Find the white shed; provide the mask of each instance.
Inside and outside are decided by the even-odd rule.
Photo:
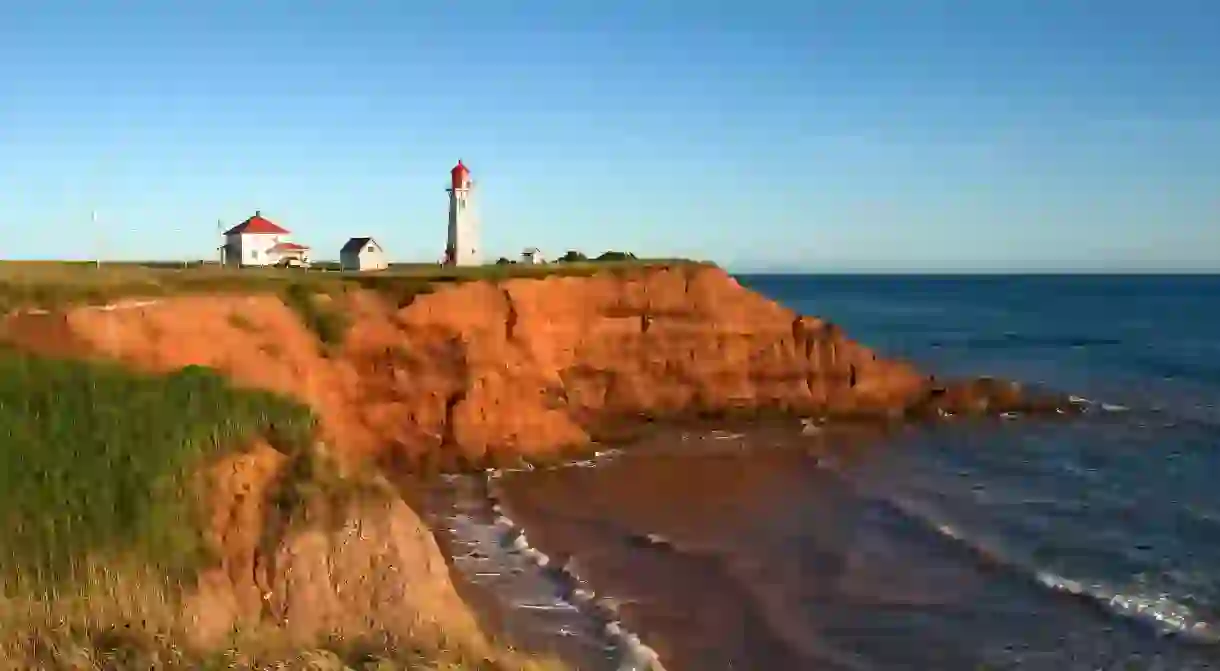
[[[546,262],[541,250],[535,247],[530,247],[523,250],[521,254],[521,263],[526,264],[542,264]]]
[[[374,271],[387,269],[389,265],[386,255],[382,247],[372,237],[353,237],[348,240],[340,250],[340,261],[341,269],[345,271]]]

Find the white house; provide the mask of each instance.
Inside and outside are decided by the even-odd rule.
[[[340,261],[341,269],[345,271],[374,271],[387,269],[389,265],[384,249],[372,237],[352,237],[344,244],[340,251]]]
[[[523,250],[520,262],[523,264],[542,264],[546,262],[541,251],[535,247],[531,247]]]
[[[254,215],[240,224],[224,232],[225,242],[221,249],[223,264],[229,266],[271,266],[283,263],[294,265],[308,263],[309,247],[288,240],[291,232],[262,217],[260,211],[256,211]]]

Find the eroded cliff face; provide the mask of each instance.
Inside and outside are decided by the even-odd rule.
[[[456,464],[545,457],[588,444],[597,426],[618,418],[775,409],[814,416],[882,416],[1052,408],[1058,401],[1026,398],[1014,385],[987,381],[940,386],[905,363],[881,359],[824,320],[801,316],[743,287],[720,269],[692,266],[575,278],[524,279],[443,286],[401,308],[378,293],[363,291],[326,299],[350,324],[340,345],[323,346],[295,312],[274,296],[184,296],[103,309],[84,307],[53,313],[9,315],[0,333],[8,342],[47,354],[114,358],[144,370],[164,372],[195,364],[215,368],[240,385],[282,392],[313,406],[321,420],[321,437],[345,463]],[[462,640],[481,640],[475,621],[457,595],[436,542],[417,515],[401,499],[385,498],[376,506],[358,501],[337,510],[338,525],[269,530],[277,518],[268,494],[282,474],[286,457],[264,444],[215,466],[211,532],[224,561],[201,576],[186,605],[191,635],[202,644],[216,643],[242,623],[269,624],[302,642],[326,633],[370,629],[411,635],[415,627],[431,627]]]
[[[444,464],[519,456],[542,457],[589,442],[591,428],[606,418],[770,408],[814,415],[902,412],[937,407],[969,409],[984,395],[993,411],[1021,400],[1004,385],[936,387],[906,363],[881,359],[822,319],[801,316],[743,287],[718,268],[694,266],[578,278],[524,279],[443,286],[400,309],[370,291],[345,294],[331,307],[344,311],[351,322],[341,345],[326,352],[293,311],[273,296],[193,296],[110,310],[76,309],[63,314],[11,317],[8,336],[35,350],[62,349],[117,358],[148,370],[165,371],[193,364],[218,368],[238,383],[287,393],[309,403],[321,415],[326,439],[348,457],[391,456],[413,462],[432,459]]]
[[[196,586],[188,592],[183,615],[184,632],[195,646],[206,648],[222,645],[235,629],[274,633],[291,645],[307,646],[332,635],[347,637],[387,635],[406,641],[444,641],[477,656],[490,655],[492,648],[452,584],[447,565],[434,538],[415,512],[391,491],[351,497],[337,503],[325,521],[290,520],[271,508],[288,458],[264,443],[214,465],[207,474],[210,521],[208,536],[221,559],[219,565],[201,575]]]

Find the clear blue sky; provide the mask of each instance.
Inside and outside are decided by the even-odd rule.
[[[481,183],[485,249],[494,257],[535,245],[553,254],[571,248],[706,257],[738,269],[1212,268],[1220,271],[1220,0],[872,0],[751,2],[638,0],[331,1],[0,0],[0,230],[6,233],[0,256],[11,258],[88,258],[99,245],[88,212],[99,210],[106,257],[197,258],[212,255],[218,218],[231,226],[258,209],[315,248],[315,258],[333,258],[348,235],[373,234],[399,259],[434,260],[444,247],[446,171],[461,157]]]

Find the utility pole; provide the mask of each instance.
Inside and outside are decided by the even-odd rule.
[[[96,238],[95,243],[95,267],[100,269],[103,243],[102,231],[98,225],[98,214],[95,208],[91,213],[91,220]]]

